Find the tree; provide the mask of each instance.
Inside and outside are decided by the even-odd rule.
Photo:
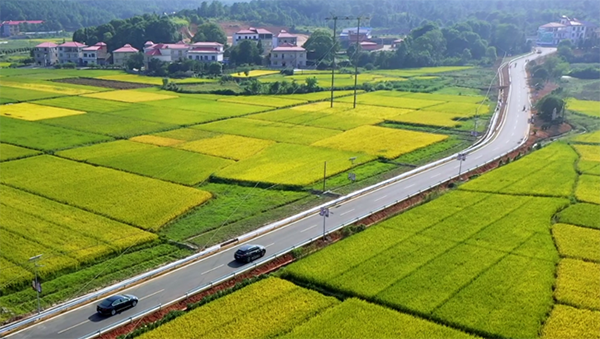
[[[243,40],[238,44],[231,49],[230,56],[230,61],[237,65],[248,64],[261,64],[261,57],[258,51],[257,45],[253,41],[247,40]]]
[[[222,64],[218,62],[214,62],[208,65],[208,73],[212,75],[221,75],[222,71]]]
[[[127,69],[141,69],[144,65],[144,56],[142,52],[129,56],[127,59],[125,65]]]
[[[210,22],[202,23],[198,28],[197,32],[192,39],[192,42],[217,42],[223,44],[227,44],[227,35],[220,26],[214,23]]]
[[[167,63],[157,59],[151,58],[148,63],[148,70],[152,75],[159,76],[165,76],[168,74],[167,69]]]
[[[559,97],[555,95],[550,94],[541,99],[536,105],[536,107],[539,113],[538,114],[541,118],[547,122],[554,123],[560,123],[560,119],[553,119],[561,113],[565,107],[565,102]]]
[[[331,33],[325,30],[321,29],[316,29],[312,34],[307,40],[303,46],[306,50],[314,53],[316,61],[327,60],[332,60],[333,56],[337,51],[338,46],[337,45],[334,47],[332,38]]]

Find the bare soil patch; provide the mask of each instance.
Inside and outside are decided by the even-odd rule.
[[[155,85],[136,83],[127,82],[111,80],[77,77],[79,78],[72,78],[56,79],[52,81],[58,82],[90,86],[107,88],[116,89],[135,89],[142,88],[155,87]]]

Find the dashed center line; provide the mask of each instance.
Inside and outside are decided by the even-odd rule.
[[[275,244],[276,243],[271,243],[267,245],[266,244],[265,248],[269,247]]]
[[[61,334],[76,327],[88,322],[90,320],[87,320],[82,322],[67,328],[58,332],[57,334]]]
[[[374,200],[376,202],[381,200],[387,197],[389,195],[385,195],[379,198]]]
[[[443,173],[437,173],[439,174],[432,175],[431,178],[434,178],[439,176]]]
[[[201,273],[201,275],[203,275],[207,273],[211,272],[225,265],[223,264],[220,265],[215,267],[211,269]]]
[[[356,209],[352,209],[350,210],[349,210],[340,214],[340,216],[342,216],[346,214],[350,213]]]
[[[313,225],[301,231],[300,232],[302,233],[311,229],[318,226],[318,224],[314,225]]]
[[[407,189],[412,187],[416,185],[415,184],[411,184],[411,185],[404,187]]]

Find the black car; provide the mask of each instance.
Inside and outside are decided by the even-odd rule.
[[[118,312],[127,308],[135,307],[137,305],[138,299],[136,296],[130,295],[116,295],[110,297],[106,299],[101,303],[97,307],[97,312],[103,315],[114,315]]]
[[[244,263],[248,263],[254,260],[258,259],[262,257],[266,254],[266,250],[264,246],[253,244],[247,244],[242,246],[235,252],[234,257],[236,261]]]

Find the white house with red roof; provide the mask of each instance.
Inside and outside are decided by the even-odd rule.
[[[83,59],[83,49],[88,46],[77,42],[66,42],[58,46],[58,59],[59,63],[64,63],[71,62],[81,66]]]
[[[58,45],[54,43],[50,42],[45,42],[38,45],[34,48],[34,54],[33,52],[34,59],[36,64],[43,66],[50,66],[56,64],[58,61]]]
[[[107,50],[107,45],[103,42],[99,42],[92,46],[84,47],[82,50],[82,65],[86,66],[94,64],[97,65],[103,65],[107,64],[107,60],[110,55]]]
[[[139,53],[139,50],[133,47],[129,44],[125,44],[124,46],[113,51],[112,56],[113,54],[113,64],[116,65],[120,66],[124,65],[127,59],[131,56],[135,54]]]
[[[187,52],[187,59],[194,60],[202,62],[223,62],[223,57],[224,47],[222,44],[215,42],[196,42],[190,46]]]
[[[270,66],[276,68],[302,68],[306,66],[307,56],[306,50],[302,47],[284,43],[271,50],[270,62]]]
[[[290,44],[296,46],[297,46],[298,42],[298,38],[296,35],[289,33],[285,30],[281,30],[278,34],[278,35],[273,37],[273,48],[277,47],[281,44]]]
[[[233,46],[235,46],[244,40],[249,40],[257,42],[260,41],[266,54],[273,46],[273,33],[265,29],[259,28],[249,27],[251,28],[241,30],[233,34]]]
[[[10,20],[8,21],[3,21],[0,25],[0,30],[2,37],[8,37],[18,35],[20,34],[20,25],[23,24],[34,25],[43,23],[43,20],[22,20],[16,21]]]
[[[157,59],[166,62],[172,62],[185,59],[187,56],[187,52],[190,46],[182,42],[180,42],[173,44],[168,44],[163,43],[155,44],[151,41],[149,41],[144,44],[144,48],[145,64],[147,65],[150,59]]]
[[[538,28],[537,44],[541,46],[556,46],[563,40],[570,40],[575,45],[582,41],[591,37],[595,32],[596,25],[573,18],[572,19],[566,16],[562,16],[560,22],[553,22],[543,25]]]

